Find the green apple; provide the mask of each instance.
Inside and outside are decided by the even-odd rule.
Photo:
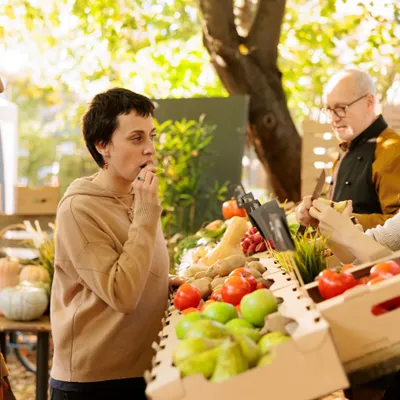
[[[226,325],[228,327],[241,327],[254,329],[254,327],[251,323],[246,320],[242,318],[234,318],[227,322]]]
[[[278,331],[274,332],[272,332],[265,334],[267,335],[262,336],[258,343],[259,348],[261,352],[262,355],[269,353],[270,351],[273,347],[290,339],[290,337]]]
[[[263,327],[264,323],[265,317],[270,314],[277,311],[277,301],[275,297],[271,291],[267,289],[259,289],[249,294],[245,295],[242,299],[240,303],[240,308],[242,317],[252,324],[257,327]]]
[[[207,305],[202,312],[206,317],[224,324],[233,319],[238,318],[238,314],[236,308],[231,304],[223,302],[214,302]]]
[[[201,313],[197,312],[194,312],[189,314],[182,316],[176,326],[176,334],[178,339],[182,340],[185,336],[185,334],[190,325],[194,322],[199,320],[206,319],[207,317]]]

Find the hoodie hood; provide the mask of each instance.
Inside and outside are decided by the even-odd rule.
[[[120,193],[111,191],[107,189],[101,187],[92,181],[99,175],[97,173],[91,176],[79,178],[73,181],[66,191],[59,204],[59,208],[63,202],[68,198],[72,196],[79,195],[91,196],[99,198],[108,198],[117,199],[120,203],[124,204],[121,200],[128,198],[132,198],[133,194],[131,193]]]

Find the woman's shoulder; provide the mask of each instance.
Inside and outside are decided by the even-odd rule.
[[[98,200],[92,196],[83,194],[77,194],[68,197],[60,202],[58,206],[57,213],[57,217],[67,217],[73,215],[89,215],[93,213],[97,213],[100,205]]]

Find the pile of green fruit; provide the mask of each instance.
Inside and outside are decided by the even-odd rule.
[[[176,334],[180,341],[173,351],[173,363],[179,370],[182,377],[200,374],[214,382],[224,381],[253,367],[270,364],[273,358],[271,352],[273,347],[289,339],[287,335],[280,332],[270,332],[264,335],[260,334],[260,328],[263,324],[258,316],[250,313],[246,317],[246,312],[239,318],[236,308],[232,304],[221,302],[216,302],[207,305],[202,313],[193,313],[182,316],[176,327]],[[277,310],[276,304],[271,306],[273,294],[267,288],[247,295],[242,299],[241,306],[246,310],[246,300],[252,302],[255,293],[257,297],[263,297],[265,301],[264,316]]]

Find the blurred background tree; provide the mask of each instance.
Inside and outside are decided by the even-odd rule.
[[[89,157],[80,137],[79,122],[87,103],[95,94],[112,86],[121,85],[155,98],[207,96],[224,96],[235,93],[225,88],[214,71],[209,55],[203,44],[202,29],[206,21],[196,0],[93,0],[89,3],[83,0],[3,0],[0,4],[0,72],[8,83],[8,97],[20,106],[20,179],[31,184],[46,182],[57,173],[63,189],[78,175],[90,173],[97,169]],[[323,85],[332,74],[345,65],[353,64],[368,70],[374,76],[381,100],[394,100],[399,87],[399,70],[400,8],[398,0],[287,0],[277,48],[277,75],[281,71],[285,99],[295,127],[299,127],[303,118],[318,115]],[[272,0],[219,0],[218,5],[235,14],[235,26],[241,46],[237,57],[251,57],[253,49],[246,44],[246,37],[261,6],[268,8]],[[284,154],[277,154],[280,163],[284,162]],[[291,135],[297,141],[297,132],[293,128]],[[267,31],[261,39],[268,43]],[[240,84],[246,86],[246,75]],[[202,0],[212,6],[214,2]]]

